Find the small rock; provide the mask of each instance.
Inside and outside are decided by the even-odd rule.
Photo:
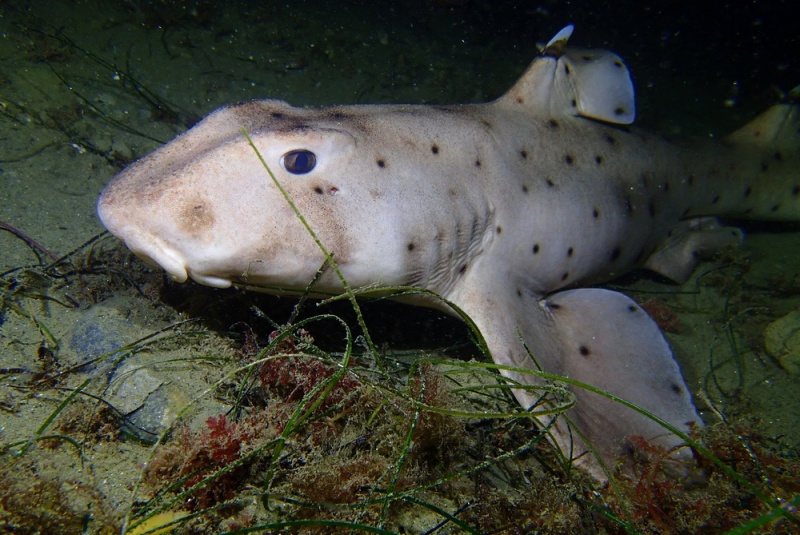
[[[764,332],[766,351],[775,358],[784,369],[793,375],[800,374],[800,310],[796,310],[777,320],[768,325]]]

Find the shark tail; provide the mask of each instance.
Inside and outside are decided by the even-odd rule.
[[[767,110],[743,127],[728,136],[727,141],[734,145],[754,147],[767,151],[777,151],[781,153],[792,154],[800,153],[800,86],[797,86],[783,97],[780,102]]]
[[[710,187],[706,197],[689,215],[714,215],[726,217],[772,221],[800,221],[800,85],[784,96],[782,100],[724,139],[722,150],[698,165],[699,173],[708,177]]]
[[[701,258],[710,256],[724,246],[739,244],[744,236],[739,229],[722,225],[715,216],[738,219],[749,219],[773,221],[800,221],[800,86],[787,93],[781,101],[726,138],[721,146],[717,145],[708,152],[698,151],[689,166],[690,172],[706,178],[707,187],[682,220],[644,263],[645,267],[679,283],[687,282]]]

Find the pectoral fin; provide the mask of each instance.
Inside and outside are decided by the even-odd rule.
[[[543,371],[564,376],[595,387],[633,403],[687,433],[691,422],[702,425],[678,366],[657,325],[633,300],[619,293],[602,289],[583,289],[564,291],[543,299],[519,287],[484,278],[481,285],[468,286],[452,300],[469,315],[481,331],[496,364],[535,369],[535,365],[525,348],[525,344]],[[680,444],[681,440],[653,420],[628,407],[601,395],[572,386],[578,403],[565,414],[608,465],[612,464],[624,450],[626,436],[637,435],[667,447]],[[551,430],[553,440],[567,455],[571,450],[573,458],[600,479],[605,479],[605,474],[576,433],[571,433],[562,417]],[[521,384],[544,385],[546,380],[531,374],[503,372],[507,377]],[[515,389],[517,400],[527,408],[539,400],[539,393]],[[541,418],[543,425],[549,422],[549,418]],[[680,455],[692,457],[688,450]]]

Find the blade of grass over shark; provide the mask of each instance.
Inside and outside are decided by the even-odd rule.
[[[246,129],[242,128],[242,132],[261,163],[290,206],[292,210],[306,229],[326,258],[328,263],[340,280],[347,295],[356,314],[359,325],[362,329],[365,339],[370,350],[375,356],[376,362],[383,372],[383,366],[366,327],[361,311],[354,294],[347,281],[341,272],[333,259],[333,255],[329,252],[313,230],[295,204],[286,190],[275,176],[254,143]]]

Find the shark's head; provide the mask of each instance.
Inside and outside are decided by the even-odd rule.
[[[324,263],[326,257],[259,159],[259,154],[344,273],[349,285],[421,285],[443,292],[457,277],[458,271],[479,246],[489,221],[483,196],[461,192],[466,177],[477,172],[473,159],[463,157],[462,143],[474,147],[476,142],[453,125],[456,134],[447,136],[446,130],[419,127],[433,115],[447,119],[436,124],[452,125],[452,113],[409,106],[351,106],[311,109],[295,108],[279,100],[259,100],[223,107],[171,142],[127,168],[110,182],[98,200],[98,213],[105,227],[145,261],[163,267],[176,281],[192,280],[215,287],[238,285],[303,290]],[[340,281],[329,271],[318,280],[315,289],[326,292],[342,290]],[[252,148],[243,131],[247,131],[259,153]],[[439,180],[444,173],[458,180]]]
[[[331,110],[306,110],[292,107],[281,101],[263,100],[243,103],[218,110],[182,136],[127,168],[110,182],[98,200],[98,213],[104,225],[141,258],[166,270],[172,278],[181,282],[190,278],[207,285],[224,288],[234,284],[305,288],[326,258],[272,179],[242,131],[247,130],[263,158],[327,248],[335,254],[336,262],[347,268],[354,284],[375,280],[376,272],[389,279],[398,268],[381,264],[382,253],[394,253],[391,237],[394,224],[378,205],[379,191],[354,185],[354,177],[364,177],[363,163],[354,158],[359,132]],[[333,276],[325,275],[320,286],[338,286]]]

